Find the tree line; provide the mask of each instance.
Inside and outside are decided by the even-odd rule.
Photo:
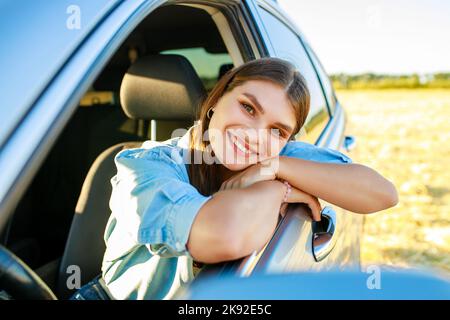
[[[407,88],[413,89],[420,88],[437,88],[450,89],[450,72],[442,72],[438,73],[421,75],[417,74],[401,75],[378,74],[372,73],[366,73],[354,75],[346,74],[343,73],[331,75],[330,78],[335,89],[385,89],[396,88],[394,89]]]

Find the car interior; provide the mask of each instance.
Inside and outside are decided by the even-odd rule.
[[[67,298],[74,292],[66,287],[67,266],[74,264],[80,266],[82,283],[86,283],[99,274],[104,250],[103,232],[110,214],[109,199],[111,192],[110,180],[116,173],[113,157],[123,148],[138,147],[142,141],[151,139],[161,141],[171,138],[172,131],[177,128],[188,128],[193,124],[199,102],[226,71],[243,62],[242,52],[225,14],[218,9],[196,5],[169,5],[158,8],[142,21],[115,53],[84,96],[19,203],[2,238],[3,243],[37,273],[55,293],[60,298]]]

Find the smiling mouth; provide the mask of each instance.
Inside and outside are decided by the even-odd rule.
[[[233,146],[235,150],[235,151],[239,151],[246,156],[254,155],[258,155],[258,153],[249,148],[248,144],[229,132],[228,131],[228,135],[230,139],[230,141]]]

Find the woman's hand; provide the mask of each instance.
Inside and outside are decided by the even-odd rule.
[[[304,203],[308,205],[311,210],[312,214],[312,219],[316,221],[321,221],[321,211],[322,209],[318,198],[303,191],[292,186],[291,192],[288,196],[287,201],[282,204],[280,212],[283,216],[285,214],[287,203]]]
[[[244,188],[249,186],[257,182],[263,181],[274,180],[276,177],[275,172],[260,162],[250,166],[241,172],[223,182],[219,190],[221,191],[224,190]]]

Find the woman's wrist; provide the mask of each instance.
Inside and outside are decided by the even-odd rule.
[[[286,201],[289,196],[290,190],[291,192],[290,186],[288,187],[286,182],[284,180],[276,179],[271,181],[270,181],[276,191],[277,197],[277,199],[279,199],[281,205],[286,199]]]

